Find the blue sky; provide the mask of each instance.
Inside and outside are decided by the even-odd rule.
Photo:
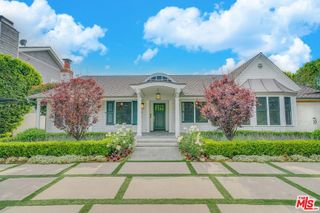
[[[265,3],[261,0],[254,3],[248,0],[227,1],[201,0],[177,0],[173,1],[127,0],[109,1],[101,0],[90,1],[80,0],[70,0],[66,1],[58,0],[14,1],[0,0],[0,13],[8,17],[13,21],[23,37],[27,38],[30,45],[51,45],[63,57],[70,57],[77,61],[73,66],[77,74],[92,75],[149,74],[155,72],[164,72],[172,74],[198,74],[219,73],[229,71],[257,53],[262,51],[283,69],[293,71],[306,62],[320,57],[320,33],[319,29],[320,21],[320,4],[318,0],[285,0],[280,3],[274,0]],[[35,14],[25,19],[24,13],[30,13]],[[35,27],[31,29],[30,25]]]

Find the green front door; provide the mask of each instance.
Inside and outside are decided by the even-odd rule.
[[[165,131],[165,104],[163,103],[154,103],[154,131]]]

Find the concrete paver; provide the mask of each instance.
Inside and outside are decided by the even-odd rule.
[[[71,166],[73,164],[46,164],[48,165],[40,164],[25,164],[6,170],[2,172],[0,172],[0,175],[53,175],[57,174],[67,168]]]
[[[288,177],[286,178],[301,186],[307,189],[320,195],[320,177]]]
[[[12,167],[16,165],[17,164],[0,164],[0,171],[2,171],[10,167]]]
[[[188,199],[197,198],[222,198],[222,196],[216,188],[208,177],[133,177],[133,178],[124,196],[124,199],[129,199],[133,198],[142,199],[163,199],[184,198]]]
[[[185,162],[126,162],[121,169],[120,168],[119,174],[190,174],[190,170]]]
[[[146,205],[133,205],[129,204],[127,205],[94,205],[90,211],[90,213],[103,213],[107,212],[124,213],[178,213],[211,213],[206,205],[171,205],[167,204],[153,205],[150,204]]]
[[[183,158],[178,148],[179,147],[136,147],[136,148],[131,157],[130,160],[148,160],[152,161],[161,160],[182,160]]]
[[[106,163],[81,163],[78,165],[67,171],[65,174],[111,174],[117,167],[121,163],[117,162],[108,162]]]
[[[66,177],[61,180],[38,195],[34,198],[35,200],[56,199],[110,199],[114,198],[116,194],[123,182],[125,178],[123,177]]]
[[[59,212],[64,213],[78,213],[83,206],[81,205],[55,205],[51,206],[19,206],[7,207],[4,209],[0,211],[2,213],[55,213]]]
[[[228,165],[241,174],[283,174],[285,173],[269,165],[264,163],[244,162],[227,162]]]
[[[42,187],[51,182],[55,179],[53,178],[12,178],[0,182],[0,200],[20,200],[26,197]]]
[[[217,177],[217,178],[231,195],[233,198],[240,199],[284,199],[295,200],[298,195],[305,194],[301,191],[286,183],[275,177]]]
[[[276,162],[272,164],[274,164],[289,171],[294,173],[295,174],[320,174],[320,163],[302,162]]]
[[[275,205],[253,205],[235,204],[218,204],[218,207],[221,211],[221,213],[236,213],[234,212],[241,213],[246,213],[251,212],[256,213],[254,212],[265,213],[295,213],[302,212],[304,211],[295,209],[295,206]]]
[[[198,174],[232,174],[231,171],[230,171],[226,168],[220,163],[216,162],[193,162],[191,163],[194,168]]]

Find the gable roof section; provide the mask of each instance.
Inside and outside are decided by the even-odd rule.
[[[260,53],[250,59],[244,63],[233,70],[229,75],[234,79],[238,77],[253,61],[261,55],[262,55],[264,54],[260,52]]]
[[[59,67],[61,71],[63,68],[63,64],[62,62],[54,50],[49,46],[33,46],[28,46],[26,47],[19,47],[19,52],[27,53],[28,52],[36,52],[45,51],[49,52],[49,53],[52,58],[56,63]]]
[[[134,90],[129,86],[142,83],[150,76],[148,75],[130,75],[128,76],[82,76],[82,78],[91,78],[96,80],[99,84],[103,86],[105,92],[104,96],[109,97],[131,97],[136,95]],[[213,79],[221,78],[223,76],[205,75],[167,75],[171,78],[178,84],[187,84],[182,91],[182,96],[203,96],[204,88],[210,84]]]
[[[282,92],[289,93],[296,93],[296,92],[286,87],[275,79],[248,79],[248,80],[244,82],[241,86],[252,90],[255,92],[262,93],[266,93],[270,92],[275,93],[284,93]]]
[[[306,86],[301,86],[300,85],[301,89],[298,93],[297,95],[297,99],[320,99],[320,91]]]

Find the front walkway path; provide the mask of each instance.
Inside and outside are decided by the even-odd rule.
[[[181,213],[234,213],[261,212],[276,213],[303,212],[294,208],[297,195],[308,195],[316,199],[320,199],[320,163],[301,163],[297,162],[283,163],[221,163],[213,162],[209,163],[176,161],[176,162],[128,162],[119,163],[88,163],[57,165],[14,165],[10,166],[0,165],[0,212],[12,213],[27,212],[61,212],[72,213],[79,212],[102,213],[106,212],[121,213]]]
[[[136,147],[130,159],[130,160],[141,161],[163,161],[178,160],[182,160],[183,158],[178,148],[179,147]]]

